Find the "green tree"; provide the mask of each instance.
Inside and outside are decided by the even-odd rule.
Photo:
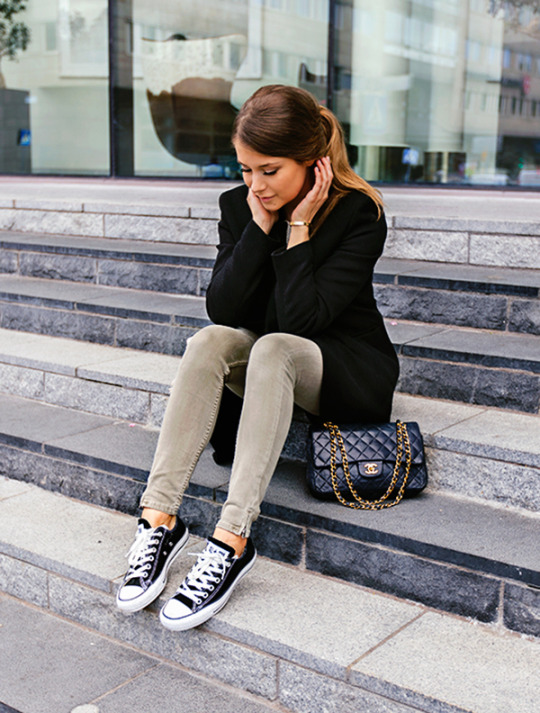
[[[4,1],[0,1],[0,88],[5,88],[5,81],[1,69],[1,61],[5,57],[11,60],[15,59],[17,52],[25,50],[30,42],[30,31],[27,25],[22,22],[18,22],[14,19],[15,15],[26,10],[26,2],[23,0],[8,0]]]

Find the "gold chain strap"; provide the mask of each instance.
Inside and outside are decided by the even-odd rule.
[[[333,490],[337,498],[343,505],[356,509],[379,510],[397,505],[403,497],[407,481],[409,477],[412,458],[408,432],[405,424],[397,420],[396,427],[397,451],[391,482],[386,492],[377,500],[366,500],[360,497],[354,487],[350,473],[348,460],[342,435],[338,426],[329,421],[323,424],[329,430],[331,450],[330,467]],[[336,457],[338,444],[341,452],[343,469],[348,487],[356,503],[347,501],[338,490]],[[398,492],[393,500],[388,500],[397,485],[402,458],[403,450],[405,450],[406,461],[404,477]]]

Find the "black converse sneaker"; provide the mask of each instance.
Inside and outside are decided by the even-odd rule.
[[[243,576],[248,573],[255,563],[256,553],[252,541],[248,538],[244,552],[241,556],[236,556],[233,548],[211,537],[208,539],[206,548],[198,556],[197,562],[175,594],[163,607],[160,614],[160,621],[168,630],[181,631],[193,628],[203,623],[224,607],[231,595],[234,588]]]
[[[125,612],[135,612],[141,610],[157,598],[166,585],[168,571],[172,563],[188,541],[189,535],[188,529],[179,517],[177,517],[175,527],[171,530],[163,526],[152,528],[144,518],[139,519],[136,537],[127,555],[129,567],[122,584],[118,590],[116,599],[118,608]]]

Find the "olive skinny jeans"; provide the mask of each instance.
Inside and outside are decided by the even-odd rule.
[[[280,455],[289,430],[295,403],[312,414],[318,414],[323,368],[322,354],[318,346],[309,339],[285,333],[271,333],[260,337],[247,330],[211,324],[189,339],[172,388],[146,489],[141,500],[141,506],[176,515],[194,468],[214,429],[224,385],[244,398],[228,495],[217,527],[244,537],[249,536],[251,525],[259,515],[260,506]]]

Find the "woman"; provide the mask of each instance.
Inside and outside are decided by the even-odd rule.
[[[398,361],[373,298],[372,270],[383,249],[386,226],[379,194],[353,172],[348,162],[342,131],[336,117],[304,90],[274,84],[260,89],[241,107],[231,137],[246,184],[221,195],[218,254],[207,294],[207,308],[214,325],[204,328],[190,339],[171,393],[147,487],[141,501],[143,511],[129,556],[129,568],[116,600],[123,611],[138,611],[154,600],[165,586],[168,569],[187,541],[189,532],[176,513],[193,470],[214,429],[224,385],[244,398],[228,495],[215,531],[189,574],[159,615],[164,627],[180,631],[202,624],[226,603],[235,585],[252,567],[257,556],[249,534],[287,436],[295,402],[314,417],[339,421],[387,422],[398,373]]]

